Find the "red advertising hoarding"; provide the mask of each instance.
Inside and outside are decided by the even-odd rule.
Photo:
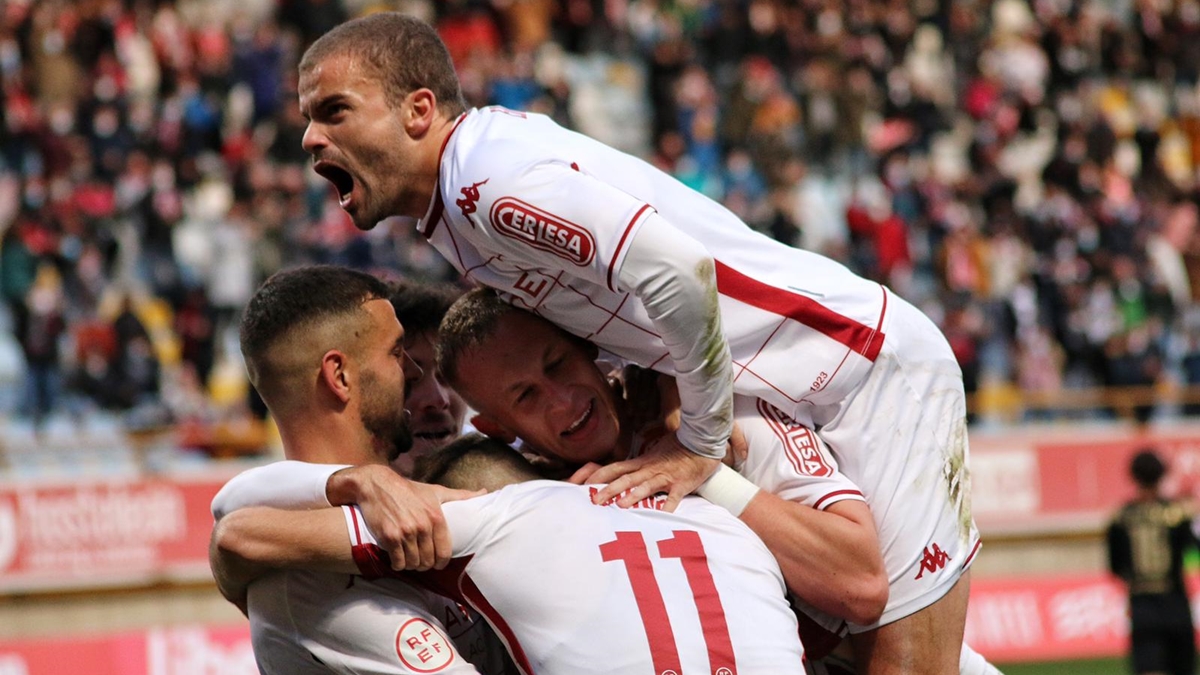
[[[1142,448],[1155,447],[1172,465],[1164,486],[1166,493],[1177,496],[1194,496],[1200,487],[1200,427],[1189,426],[1145,432],[1123,427],[1092,427],[1058,431],[994,434],[972,433],[971,444],[972,494],[974,514],[986,541],[988,533],[1025,533],[1056,530],[1097,531],[1122,503],[1134,495],[1128,469],[1132,456]]]
[[[90,675],[254,675],[258,673],[252,652],[248,625],[230,627],[189,626],[121,633],[103,636],[86,636],[0,641],[0,675],[76,675],[84,672]]]
[[[0,593],[24,591],[92,588],[104,586],[143,585],[160,581],[191,581],[208,579],[207,546],[212,527],[209,503],[229,475],[181,477],[25,485],[0,484]]]

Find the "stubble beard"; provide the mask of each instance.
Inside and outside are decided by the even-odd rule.
[[[370,436],[374,446],[382,451],[385,459],[389,463],[412,448],[413,438],[407,412],[403,408],[403,399],[398,400],[381,395],[381,385],[373,375],[364,374],[364,396],[361,408],[360,417],[364,427]]]

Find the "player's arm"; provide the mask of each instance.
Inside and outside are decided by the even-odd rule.
[[[871,624],[878,620],[887,603],[889,587],[873,518],[865,502],[854,500],[840,501],[823,510],[783,499],[766,491],[759,491],[739,516],[762,540],[778,561],[788,587],[797,595],[818,609],[857,624]]]
[[[331,465],[285,460],[246,470],[228,481],[212,500],[211,509],[214,519],[219,520],[233,511],[250,506],[266,506],[283,509],[303,509],[327,507],[331,505],[327,497],[326,486],[330,476],[349,465]]]
[[[619,275],[621,287],[630,289],[639,297],[668,349],[675,368],[680,402],[680,425],[676,433],[656,440],[642,457],[608,466],[593,479],[609,485],[596,496],[601,502],[626,492],[620,503],[627,506],[658,491],[669,491],[673,502],[694,490],[715,471],[720,457],[724,456],[732,429],[733,405],[732,369],[730,354],[721,323],[714,259],[705,248],[656,214],[650,215],[632,238]]]
[[[219,519],[236,509],[251,505],[258,505],[289,509],[303,509],[359,503],[376,532],[380,542],[399,569],[420,569],[443,568],[450,558],[450,539],[440,505],[445,502],[474,496],[479,493],[455,490],[408,480],[384,465],[368,465],[353,467],[285,461],[251,469],[228,482],[213,500],[212,509],[215,518]]]
[[[342,508],[328,508],[312,510],[286,510],[267,507],[246,507],[225,515],[215,525],[210,542],[209,553],[210,566],[221,594],[245,612],[247,588],[253,581],[275,569],[291,568],[330,572],[357,573]]]

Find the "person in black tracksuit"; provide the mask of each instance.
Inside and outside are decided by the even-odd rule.
[[[1107,532],[1108,551],[1111,571],[1127,584],[1129,590],[1133,671],[1139,675],[1158,673],[1174,675],[1194,675],[1196,661],[1196,648],[1192,618],[1182,572],[1184,552],[1197,543],[1191,527],[1191,515],[1182,504],[1164,498],[1159,491],[1159,483],[1166,470],[1164,463],[1153,450],[1143,450],[1136,455],[1131,464],[1131,474],[1138,487],[1138,495],[1117,513]]]

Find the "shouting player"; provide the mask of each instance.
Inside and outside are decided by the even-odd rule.
[[[903,562],[906,573],[928,591],[907,616],[883,626],[869,626],[855,637],[857,656],[868,673],[957,673],[969,584],[968,563],[977,538],[970,510],[964,395],[960,369],[945,339],[930,320],[903,299],[822,256],[788,247],[751,230],[731,212],[644,162],[560,127],[544,116],[500,109],[467,110],[446,48],[428,24],[397,14],[378,13],[343,24],[313,43],[300,62],[300,109],[309,121],[303,140],[317,171],[337,188],[341,205],[359,228],[368,229],[390,215],[418,217],[420,231],[461,273],[623,359],[676,377],[682,404],[679,431],[661,437],[640,457],[606,467],[595,478],[610,483],[596,498],[631,504],[666,489],[673,503],[708,480],[713,492],[747,494],[754,489],[734,473],[715,473],[732,431],[733,393],[755,397],[816,430],[864,492],[895,495],[889,507],[922,524],[923,546]],[[899,455],[902,462],[879,462],[880,452]]]

